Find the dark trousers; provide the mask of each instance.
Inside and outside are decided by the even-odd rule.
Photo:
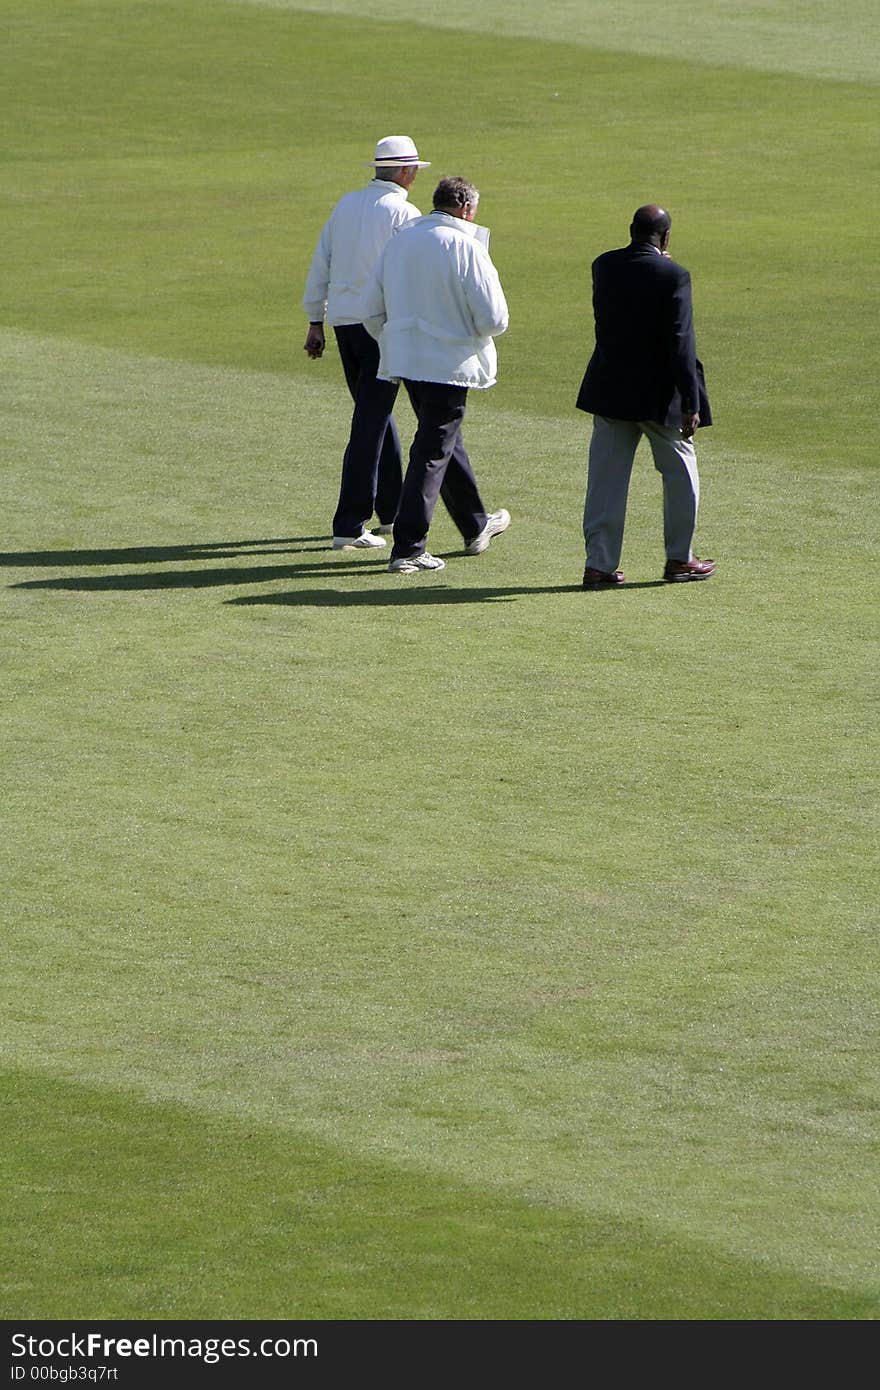
[[[354,403],[349,440],[344,455],[339,499],[333,522],[333,535],[338,536],[356,536],[361,534],[375,509],[381,523],[390,524],[396,515],[401,492],[402,468],[400,439],[392,414],[398,390],[398,384],[377,380],[380,348],[361,323],[336,326],[334,330],[345,377]]]
[[[424,552],[428,532],[438,497],[442,499],[466,543],[474,539],[486,525],[487,517],[461,434],[468,393],[467,387],[408,380],[404,384],[418,422],[409,457],[394,533],[392,559],[409,558]]]

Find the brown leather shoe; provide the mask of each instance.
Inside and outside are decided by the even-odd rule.
[[[683,582],[708,579],[714,574],[717,567],[716,562],[710,559],[704,560],[695,557],[688,561],[679,561],[667,560],[663,577],[666,582]]]
[[[604,572],[588,566],[584,572],[582,588],[592,590],[622,586],[625,582],[625,575],[620,569],[612,572]]]

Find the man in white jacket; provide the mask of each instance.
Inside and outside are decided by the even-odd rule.
[[[322,230],[308,274],[303,303],[310,324],[304,347],[310,359],[320,358],[325,348],[324,317],[334,331],[344,372],[354,404],[349,440],[344,456],[339,499],[333,522],[334,549],[366,549],[383,546],[398,508],[402,477],[400,441],[392,413],[399,386],[376,378],[379,356],[375,341],[363,328],[359,310],[360,293],[371,270],[391,236],[409,221],[420,217],[420,211],[407,202],[408,192],[419,169],[427,167],[409,136],[388,136],[378,141],[372,166],[376,175],[364,188],[348,193],[337,203]],[[376,535],[365,529],[375,509],[381,522]]]
[[[508,309],[497,272],[488,254],[488,230],[474,224],[480,194],[472,184],[458,177],[441,179],[433,196],[434,212],[409,224],[387,245],[364,291],[361,308],[364,325],[380,346],[379,379],[403,381],[418,421],[393,532],[395,538],[388,570],[402,574],[444,569],[444,561],[426,552],[427,534],[439,495],[465,540],[465,554],[480,554],[511,522],[507,510],[486,513],[461,435],[469,388],[485,389],[495,384],[497,357],[493,339],[508,327]]]

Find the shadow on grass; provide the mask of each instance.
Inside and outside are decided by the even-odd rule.
[[[251,595],[225,600],[228,606],[280,605],[285,606],[396,606],[441,605],[492,602],[508,602],[521,596],[583,593],[580,583],[567,585],[530,586],[525,585],[489,588],[452,588],[444,586],[419,587],[413,586],[346,591],[311,588],[273,594]],[[659,587],[664,581],[651,581],[625,586],[630,590]],[[585,601],[593,601],[596,594],[584,594]],[[618,589],[614,593],[626,592]]]
[[[312,559],[281,565],[233,565],[92,575],[64,575],[51,578],[25,580],[8,586],[15,589],[68,591],[88,593],[181,589],[250,585],[280,580],[350,578],[358,575],[372,578],[387,571],[387,552],[373,558],[364,555],[348,558],[333,553],[328,535],[200,542],[169,546],[124,547],[86,550],[59,550],[0,553],[0,567],[108,567],[135,563],[156,564],[223,559],[247,559],[276,554],[328,554],[328,559]],[[483,587],[449,587],[444,583],[411,581],[395,575],[386,588],[351,591],[314,587],[226,601],[233,604],[276,604],[284,606],[337,606],[450,604],[507,601],[521,595],[579,592],[582,585]],[[624,588],[590,592],[591,602],[601,593],[622,593],[661,586],[663,580],[627,584]]]
[[[425,606],[493,602],[507,602],[527,594],[569,592],[581,586],[513,587],[484,588],[414,587],[399,587],[395,584],[385,589],[371,589],[355,591],[333,591],[323,588],[300,589],[278,594],[253,595],[225,600],[228,606],[255,606],[264,605],[330,607],[372,606]]]
[[[214,587],[265,582],[272,580],[302,578],[312,575],[323,577],[326,572],[347,574],[351,571],[363,570],[366,562],[362,560],[340,560],[317,561],[310,564],[298,564],[250,567],[225,566],[221,568],[81,576],[60,576],[56,578],[24,581],[8,586],[17,589],[61,590],[87,592]]]
[[[92,567],[108,565],[164,563],[174,561],[192,561],[217,558],[217,553],[260,556],[270,554],[297,553],[307,546],[316,550],[330,549],[330,538],[325,535],[200,542],[168,546],[150,546],[65,550],[31,551],[0,553],[0,567],[52,567],[77,566]]]
[[[348,560],[338,558],[285,565],[246,567],[223,566],[205,569],[74,576],[22,581],[8,586],[12,589],[92,593],[200,588],[249,585],[277,580],[351,578],[359,574],[372,579],[387,571],[387,560],[370,561],[363,558]],[[582,592],[581,584],[546,586],[517,585],[498,588],[450,588],[444,584],[411,582],[397,576],[389,577],[388,588],[345,591],[315,587],[229,600],[233,604],[259,604],[335,606],[459,603],[507,600],[524,595]],[[606,593],[620,594],[664,585],[662,580],[628,584],[620,589],[591,592],[584,597],[594,602]]]

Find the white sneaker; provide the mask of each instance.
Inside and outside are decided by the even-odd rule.
[[[373,528],[372,534],[377,536],[393,534],[393,523],[388,523],[386,524],[380,524]]]
[[[389,572],[406,574],[432,570],[437,571],[445,568],[445,561],[426,552],[412,557],[392,560],[389,565]]]
[[[332,546],[333,550],[346,550],[364,548],[378,548],[385,547],[386,543],[383,537],[365,531],[356,537],[333,536]]]
[[[475,555],[483,552],[488,546],[493,537],[504,532],[509,527],[511,518],[509,513],[505,508],[488,515],[486,524],[480,533],[470,542],[465,547],[465,555]]]

